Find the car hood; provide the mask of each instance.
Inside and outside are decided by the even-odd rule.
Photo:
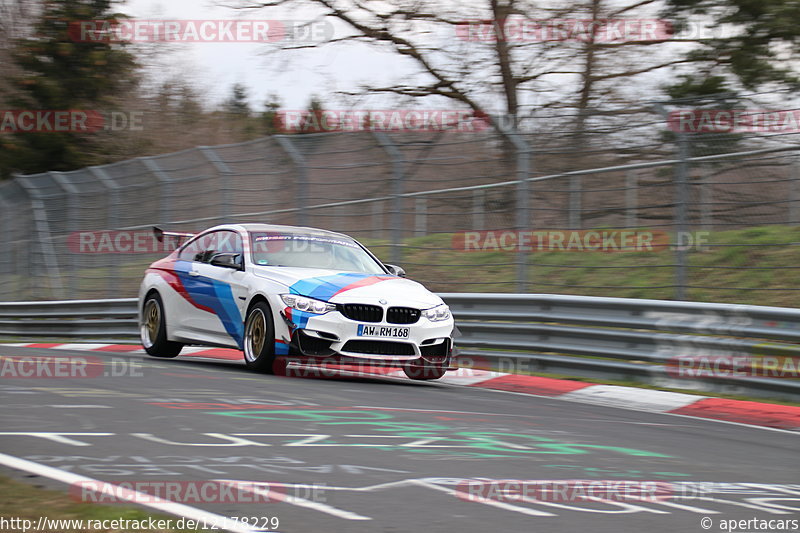
[[[377,275],[308,268],[253,266],[252,271],[255,276],[286,285],[288,292],[302,295],[333,303],[380,303],[387,302],[383,305],[414,306],[422,308],[432,307],[442,303],[441,298],[427,290],[423,285],[414,281],[390,275]]]

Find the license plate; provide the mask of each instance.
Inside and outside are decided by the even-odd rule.
[[[364,325],[358,325],[357,335],[364,337],[402,338],[406,340],[409,336],[410,328],[406,327],[398,327],[378,326]]]

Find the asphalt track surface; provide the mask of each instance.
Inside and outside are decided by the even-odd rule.
[[[503,392],[397,378],[337,375],[321,378],[256,375],[237,362],[183,357],[166,361],[141,356],[0,346],[0,355],[14,357],[85,357],[91,362],[92,377],[0,378],[0,453],[110,483],[231,480],[271,483],[277,503],[237,501],[185,503],[227,517],[279,518],[281,532],[636,532],[721,531],[727,519],[800,520],[800,446],[796,433],[669,415],[648,413]],[[455,494],[459,481],[484,478],[488,480],[633,480],[669,483],[673,496],[649,501],[521,501],[481,492],[490,499],[470,502]],[[50,488],[68,490],[63,483],[2,466],[0,472]],[[712,520],[710,530],[700,526],[704,516]],[[760,531],[757,527],[737,528],[733,531]]]

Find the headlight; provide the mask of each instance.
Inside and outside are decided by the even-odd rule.
[[[336,305],[331,303],[321,301],[303,296],[291,294],[285,294],[280,296],[286,306],[296,310],[307,312],[314,314],[324,314],[328,312],[336,310]]]
[[[431,321],[441,321],[446,320],[451,317],[450,311],[448,306],[442,303],[441,305],[428,309],[422,311],[422,315],[426,318]]]

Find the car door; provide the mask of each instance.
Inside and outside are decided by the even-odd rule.
[[[175,271],[182,283],[188,305],[184,305],[177,318],[179,329],[183,335],[195,340],[206,342],[215,342],[214,337],[219,322],[215,308],[215,295],[210,280],[201,273],[203,266],[206,262],[208,257],[216,248],[217,232],[211,232],[199,236],[191,241],[181,250],[175,265]]]
[[[214,233],[213,239],[208,242],[208,246],[199,257],[200,260],[194,263],[197,274],[195,278],[201,289],[204,296],[203,303],[214,311],[216,320],[204,325],[208,333],[216,338],[215,342],[222,344],[230,344],[241,348],[243,340],[244,307],[247,297],[248,291],[244,269],[244,250],[242,237],[236,231],[221,230]],[[237,254],[239,269],[211,264],[215,254]]]

